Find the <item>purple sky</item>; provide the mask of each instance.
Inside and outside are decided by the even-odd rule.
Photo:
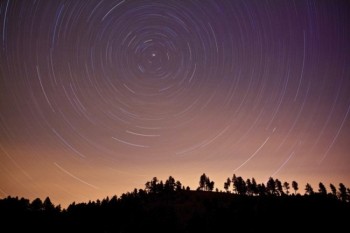
[[[222,190],[224,181],[234,173],[245,178],[255,177],[258,182],[264,182],[271,176],[287,181],[297,180],[302,188],[308,181],[317,189],[318,182],[350,185],[350,5],[348,1],[153,1],[87,1],[83,0],[57,1],[17,1],[3,0],[0,6],[0,198],[9,195],[29,198],[50,196],[55,204],[101,198],[144,187],[145,182],[156,176],[163,180],[170,174],[195,190],[198,185],[199,177],[204,171]]]

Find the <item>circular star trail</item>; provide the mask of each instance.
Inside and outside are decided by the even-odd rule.
[[[349,168],[350,54],[350,5],[345,1],[130,1],[7,1],[0,2],[0,196],[15,195],[30,197],[49,196],[58,203],[66,204],[73,201],[85,201],[131,190],[135,187],[142,188],[144,183],[153,176],[161,178],[171,175],[196,189],[199,175],[205,172],[211,176],[219,190],[226,178],[234,173],[247,177],[254,177],[262,182],[271,176],[304,182],[348,182],[350,178]]]

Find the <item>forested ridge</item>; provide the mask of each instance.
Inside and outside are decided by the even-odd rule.
[[[223,185],[224,191],[215,190],[215,183],[204,173],[200,178],[197,190],[191,190],[171,176],[164,182],[155,177],[150,181],[146,182],[145,188],[123,194],[119,197],[115,196],[85,203],[72,203],[64,210],[59,205],[55,206],[48,197],[43,201],[37,198],[32,201],[24,198],[8,197],[0,200],[0,207],[3,229],[10,229],[6,232],[21,232],[25,231],[36,232],[143,232],[241,232],[269,232],[319,230],[333,232],[348,229],[348,222],[350,218],[350,189],[341,183],[337,187],[331,183],[327,188],[321,181],[315,190],[309,183],[302,189],[295,180],[291,184],[271,178],[265,183],[257,184],[254,178],[246,180],[239,176],[233,175]]]

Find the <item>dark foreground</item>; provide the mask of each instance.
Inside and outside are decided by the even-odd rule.
[[[131,193],[123,194],[121,198],[107,198],[101,201],[77,204],[73,204],[63,211],[58,207],[53,206],[49,200],[45,200],[44,203],[30,204],[27,199],[7,198],[0,200],[1,228],[6,230],[0,232],[305,232],[309,231],[334,232],[341,232],[349,230],[350,212],[350,204],[328,195],[293,196],[242,196],[226,193],[195,191],[182,191],[158,193],[146,193],[141,190]]]

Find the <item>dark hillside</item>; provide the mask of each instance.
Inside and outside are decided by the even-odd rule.
[[[101,201],[69,205],[68,209],[63,211],[53,208],[30,209],[27,202],[23,199],[8,198],[1,200],[2,227],[8,227],[13,232],[18,232],[22,229],[38,232],[163,232],[221,232],[225,231],[232,232],[278,232],[290,229],[297,231],[312,230],[328,230],[333,231],[347,228],[350,217],[350,208],[349,203],[342,202],[331,196],[323,196],[315,194],[311,196],[242,196],[228,193],[197,191],[179,191],[156,193],[147,193],[141,190],[137,192],[125,194],[120,198],[105,199]]]

